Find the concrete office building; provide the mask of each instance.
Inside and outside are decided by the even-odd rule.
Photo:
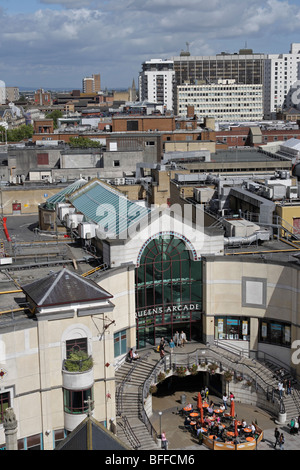
[[[193,56],[188,53],[184,53],[179,56],[173,57],[176,80],[176,85],[181,85],[185,83],[195,84],[199,81],[214,82],[218,80],[230,80],[234,79],[238,84],[262,84],[264,76],[263,74],[265,54],[255,53],[250,49],[242,49],[237,53],[231,54],[223,52],[212,56]]]
[[[174,106],[174,81],[175,77],[173,60],[152,59],[149,61],[145,61],[142,65],[142,70],[139,75],[139,97],[141,101],[148,101],[154,103],[163,103],[166,110],[173,110]]]
[[[177,115],[182,116],[186,116],[188,111],[188,106],[193,106],[197,119],[203,119],[209,116],[213,116],[216,122],[256,121],[263,119],[263,88],[262,84],[239,84],[232,80],[219,80],[215,83],[205,84],[181,85],[177,87]]]
[[[232,54],[223,52],[212,56],[193,56],[188,52],[182,52],[179,56],[175,56],[171,58],[175,75],[175,82],[176,86],[200,85],[201,84],[211,85],[218,82],[218,80],[235,80],[237,85],[260,85],[263,87],[264,117],[267,119],[276,119],[276,113],[280,112],[284,109],[294,107],[299,107],[299,94],[298,89],[300,53],[300,44],[294,43],[290,47],[290,52],[285,54],[275,54],[255,53],[250,49],[242,49],[237,53]],[[178,96],[174,90],[174,111],[178,112],[179,108]]]
[[[143,69],[140,75],[140,99],[157,102],[158,99],[162,101],[163,99],[168,109],[178,110],[177,95],[177,90],[173,86],[190,85],[196,85],[200,82],[209,84],[221,80],[235,80],[237,84],[262,85],[264,78],[264,54],[254,54],[251,49],[240,50],[238,54],[231,54],[223,53],[212,56],[191,56],[190,53],[181,53],[181,55],[173,57],[169,60],[153,59],[143,63]],[[165,88],[164,93],[162,84],[164,80]],[[166,100],[166,92],[168,95],[168,103]]]
[[[0,80],[0,105],[6,104],[6,86],[4,81]]]
[[[18,87],[6,87],[6,91],[7,101],[9,102],[13,102],[13,103],[19,100],[20,96],[19,89]]]
[[[268,119],[275,117],[277,112],[292,106],[299,108],[299,92],[297,92],[300,84],[296,83],[300,80],[300,74],[299,70],[300,64],[300,44],[298,43],[291,44],[290,52],[285,54],[272,54],[267,56],[265,60],[264,85],[264,107],[265,117]]]
[[[83,93],[89,94],[90,93],[97,93],[101,91],[101,87],[100,74],[94,74],[90,77],[84,77],[82,83],[82,87]]]

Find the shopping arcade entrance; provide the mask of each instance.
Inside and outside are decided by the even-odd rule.
[[[176,331],[184,331],[188,340],[202,341],[202,260],[196,260],[188,245],[183,240],[168,233],[151,239],[142,252],[139,263],[136,269],[136,315],[137,337],[137,348],[140,349],[150,345],[158,344],[162,336],[169,340],[173,337]]]

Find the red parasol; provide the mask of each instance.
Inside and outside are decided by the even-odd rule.
[[[237,437],[238,435],[238,424],[237,420],[235,420],[235,424],[234,425],[235,429],[234,432],[234,436]]]
[[[199,410],[203,407],[202,399],[201,394],[202,393],[198,392],[197,407]]]
[[[202,425],[204,424],[203,409],[203,407],[201,407],[200,410],[200,421]]]
[[[235,407],[234,400],[231,400],[230,411],[230,416],[233,417],[235,416]]]

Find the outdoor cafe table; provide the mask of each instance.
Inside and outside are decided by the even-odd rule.
[[[247,441],[251,442],[255,440],[255,438],[253,437],[246,437],[246,441]]]
[[[200,414],[196,412],[192,412],[191,414],[190,412],[190,417],[195,418],[193,417],[198,417],[199,415]]]
[[[193,409],[191,406],[187,406],[182,409],[185,411],[191,411],[192,413]]]
[[[223,413],[223,410],[219,409],[215,409],[214,412],[215,413],[220,414],[218,413]]]
[[[245,428],[243,429],[245,433],[251,433],[252,432],[251,428]]]

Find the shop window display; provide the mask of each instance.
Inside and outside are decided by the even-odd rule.
[[[215,339],[224,340],[249,340],[250,322],[249,318],[239,317],[229,317],[231,316],[225,317],[215,317]]]

